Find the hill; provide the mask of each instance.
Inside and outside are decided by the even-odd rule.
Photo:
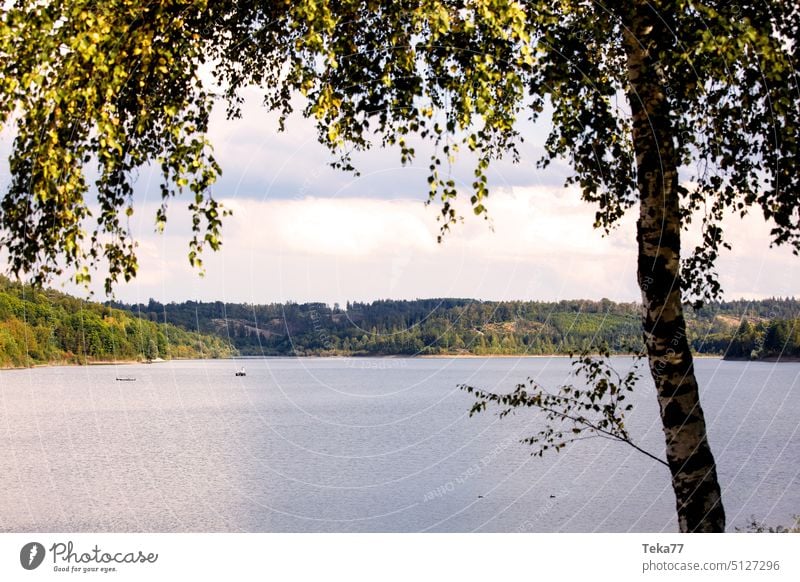
[[[116,309],[97,303],[89,302],[49,289],[35,290],[0,277],[0,367],[24,367],[39,364],[82,364],[107,361],[135,361],[159,358],[167,359],[174,358],[223,357],[233,354],[230,344],[217,336],[188,331],[174,325],[154,322],[134,316],[128,311]]]
[[[154,301],[137,305],[113,304],[150,321],[167,321],[183,329],[216,335],[228,341],[244,355],[483,355],[564,354],[608,348],[613,352],[629,352],[641,346],[639,305],[632,303],[578,300],[554,302],[513,301],[479,301],[470,299],[444,298],[410,300],[381,300],[368,303],[348,302],[345,307],[321,303],[249,304],[193,301],[165,304]],[[690,342],[697,353],[749,358],[800,356],[800,302],[793,299],[770,299],[761,301],[737,301],[714,304],[697,311],[687,307]]]

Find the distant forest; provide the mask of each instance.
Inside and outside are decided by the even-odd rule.
[[[229,342],[215,335],[200,334],[172,325],[160,324],[133,316],[130,312],[79,299],[51,290],[33,290],[0,276],[0,367],[22,367],[40,364],[82,364],[105,361],[130,361],[177,358],[226,357],[233,353]]]
[[[638,304],[580,300],[553,302],[507,301],[503,302],[456,299],[385,300],[330,306],[322,303],[257,305],[215,302],[150,303],[136,305],[88,302],[53,290],[33,290],[0,276],[0,367],[16,367],[47,363],[87,363],[103,361],[226,357],[234,355],[271,356],[341,355],[354,356],[401,355],[532,355],[565,354],[609,350],[617,354],[638,350],[642,342]],[[696,311],[687,307],[689,340],[696,353],[743,359],[800,359],[800,300],[775,298],[766,300],[723,302]]]
[[[315,355],[525,355],[565,354],[608,349],[617,354],[638,350],[641,345],[641,324],[638,304],[580,300],[553,302],[512,301],[482,301],[448,298],[409,300],[380,300],[369,303],[349,302],[344,306],[319,303],[292,303],[259,305],[216,302],[192,302],[162,304],[152,300],[146,305],[112,304],[149,321],[169,323],[186,330],[216,335],[224,339],[242,355],[296,356]],[[800,357],[800,302],[792,298],[717,303],[698,310],[687,307],[690,342],[696,353],[748,359]]]

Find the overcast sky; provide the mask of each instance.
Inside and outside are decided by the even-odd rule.
[[[561,163],[541,171],[536,168],[547,123],[526,126],[521,163],[500,162],[492,169],[488,221],[474,217],[463,207],[466,219],[437,244],[437,205],[425,206],[427,156],[423,149],[413,166],[400,167],[398,152],[375,149],[356,158],[361,173],[359,177],[329,168],[330,153],[317,143],[314,125],[298,116],[290,120],[286,133],[277,132],[276,118],[258,105],[257,95],[247,100],[243,120],[228,121],[221,110],[212,121],[211,138],[225,174],[213,191],[234,214],[225,221],[222,251],[205,257],[208,274],[202,279],[187,264],[189,221],[180,199],[174,203],[165,235],[154,233],[154,213],[160,198],[157,177],[143,172],[137,185],[137,208],[130,225],[140,246],[140,273],[138,279],[117,289],[117,299],[146,302],[151,297],[164,302],[191,299],[262,303],[287,300],[337,302],[391,298],[455,297],[548,300],[583,298],[634,301],[640,299],[635,277],[635,218],[632,212],[609,237],[592,228],[594,207],[580,201],[578,191],[562,187],[568,169]],[[759,216],[727,221],[727,232],[734,247],[719,263],[726,299],[795,295],[800,286],[799,260],[785,248],[769,249],[768,227]],[[453,174],[468,193],[472,168],[466,160]],[[8,135],[0,147],[7,156]],[[7,181],[7,163],[1,177]]]

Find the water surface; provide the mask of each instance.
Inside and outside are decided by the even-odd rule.
[[[0,373],[0,531],[246,531],[251,532],[466,531],[675,531],[674,502],[666,468],[623,444],[597,438],[573,444],[559,454],[531,457],[529,447],[518,442],[540,428],[540,419],[530,412],[500,419],[492,412],[468,418],[471,397],[456,388],[461,382],[505,392],[529,376],[550,387],[568,380],[570,364],[567,358],[370,359],[249,359],[246,378],[233,376],[241,361],[187,361],[145,365],[41,368]],[[750,363],[700,359],[697,370],[730,525],[743,525],[751,516],[787,525],[800,510],[799,363]],[[652,384],[644,379],[639,387],[629,427],[639,444],[662,455],[663,441]],[[626,370],[631,360],[617,357],[615,366]],[[115,376],[136,377],[136,382],[116,382]]]

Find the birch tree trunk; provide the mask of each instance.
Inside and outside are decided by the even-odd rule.
[[[629,79],[628,98],[633,117],[633,134],[641,212],[637,224],[638,258],[638,279],[643,301],[643,333],[650,369],[655,383],[666,442],[666,453],[676,500],[680,532],[720,532],[725,530],[725,518],[714,458],[710,448],[687,336],[681,297],[680,270],[680,244],[681,224],[678,185],[678,167],[667,93],[657,56],[659,43],[668,42],[672,35],[653,8],[644,2],[634,1],[631,6],[624,38]]]

